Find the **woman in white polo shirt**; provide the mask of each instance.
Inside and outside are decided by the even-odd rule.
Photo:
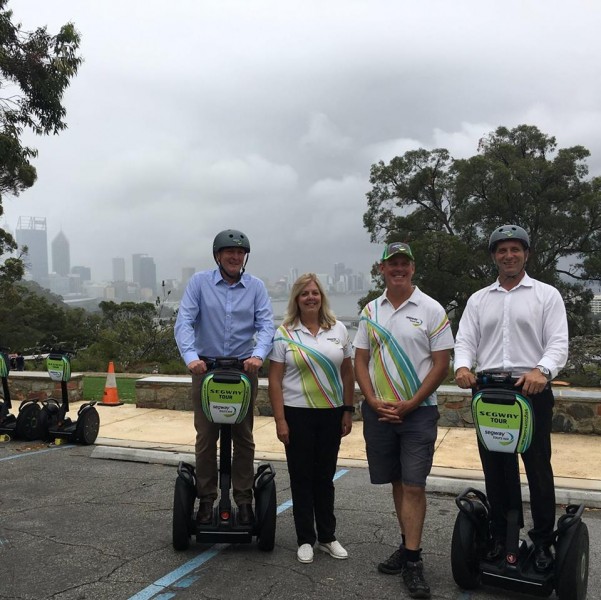
[[[294,519],[298,544],[297,559],[303,563],[313,562],[313,547],[318,541],[318,548],[338,559],[348,559],[348,553],[335,538],[336,519],[334,513],[334,487],[333,480],[341,437],[351,432],[354,391],[354,379],[351,355],[351,346],[345,325],[337,320],[331,310],[322,286],[315,273],[301,275],[293,285],[285,318],[275,335],[269,370],[269,394],[279,439],[285,446],[292,493]]]

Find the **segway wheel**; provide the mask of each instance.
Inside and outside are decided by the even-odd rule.
[[[76,433],[75,438],[77,442],[86,445],[90,445],[94,443],[98,435],[100,422],[99,414],[95,407],[91,406],[85,406],[79,413],[76,426]]]
[[[194,507],[195,491],[187,481],[179,475],[176,480],[174,492],[173,517],[172,528],[172,543],[175,550],[180,551],[188,549],[190,543],[191,529]]]
[[[451,564],[453,577],[457,585],[464,590],[469,590],[477,588],[480,584],[479,555],[478,546],[477,531],[474,523],[465,513],[460,512],[456,519],[452,537],[451,558]]]
[[[273,479],[258,491],[256,500],[257,504],[257,514],[260,520],[257,535],[257,545],[260,550],[265,551],[273,551],[275,544],[276,520],[277,516],[276,495],[276,488]]]
[[[575,530],[567,543],[567,547],[558,549],[557,555],[561,554],[563,558],[556,566],[556,590],[559,600],[584,600],[587,594],[589,563],[589,535],[587,526],[582,521],[575,525]]]
[[[56,400],[50,399],[42,402],[43,405],[40,411],[39,416],[40,438],[46,441],[50,440],[50,430],[57,426],[59,406]]]
[[[42,438],[42,430],[40,416],[41,410],[37,402],[30,401],[21,404],[17,418],[15,431],[18,438],[30,441]]]

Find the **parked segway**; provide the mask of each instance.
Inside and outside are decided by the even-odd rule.
[[[259,549],[266,551],[273,550],[275,543],[276,517],[276,503],[275,470],[270,463],[260,464],[254,477],[255,521],[250,524],[239,523],[237,507],[233,506],[230,498],[232,449],[232,428],[244,420],[251,402],[251,383],[238,358],[221,357],[209,364],[209,373],[204,377],[201,388],[201,405],[204,413],[210,421],[220,424],[219,439],[219,503],[214,507],[212,521],[207,524],[197,524],[194,518],[194,505],[197,494],[195,470],[190,464],[181,462],[178,467],[174,493],[172,542],[175,550],[186,550],[189,546],[191,536],[195,535],[197,543],[250,543],[255,535]]]
[[[521,517],[516,509],[507,515],[508,528],[504,555],[494,559],[487,559],[487,551],[491,545],[490,508],[486,495],[473,488],[468,488],[455,499],[459,510],[452,536],[451,563],[454,580],[463,589],[474,589],[481,585],[489,585],[511,591],[539,596],[548,596],[555,590],[559,600],[585,600],[587,592],[589,557],[589,536],[586,524],[582,521],[583,505],[567,505],[564,514],[559,517],[552,541],[555,551],[554,568],[541,572],[534,568],[534,546],[530,540],[520,539]],[[529,447],[534,426],[532,410],[528,399],[514,388],[516,379],[503,373],[482,374],[478,381],[478,391],[473,395],[472,406],[475,426],[480,442],[490,451],[521,453]]]
[[[3,398],[0,402],[0,434],[6,442],[12,439],[23,439],[29,441],[41,438],[41,431],[39,418],[40,412],[40,408],[36,401],[29,400],[21,403],[17,416],[10,413],[12,406],[10,392],[8,382],[8,377],[10,369],[10,361],[8,355],[4,352],[0,350],[0,377],[2,381]]]
[[[40,422],[44,439],[48,441],[57,439],[88,445],[94,444],[98,434],[100,421],[98,412],[95,406],[95,401],[82,404],[78,411],[76,420],[72,420],[67,414],[69,410],[68,383],[71,378],[71,366],[70,357],[74,352],[61,349],[50,353],[47,359],[47,371],[52,380],[61,383],[61,401],[51,397],[42,402],[42,407],[40,415]]]

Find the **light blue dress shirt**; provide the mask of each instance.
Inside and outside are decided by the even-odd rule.
[[[242,360],[256,355],[264,360],[270,352],[275,331],[271,303],[265,285],[260,279],[245,273],[237,283],[230,285],[223,278],[218,269],[196,273],[190,280],[181,301],[175,327],[175,338],[181,355],[186,365],[202,356],[212,358],[223,356],[232,356]]]

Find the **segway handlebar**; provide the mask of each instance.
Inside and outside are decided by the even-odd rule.
[[[493,387],[514,388],[517,381],[518,381],[519,377],[513,375],[509,372],[482,371],[476,374],[477,384],[478,388],[486,386],[487,387]]]
[[[204,361],[207,366],[207,370],[210,371],[217,369],[231,369],[244,370],[244,362],[238,358],[229,356],[222,357],[217,357],[213,358],[203,357],[198,357]]]

